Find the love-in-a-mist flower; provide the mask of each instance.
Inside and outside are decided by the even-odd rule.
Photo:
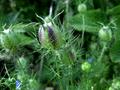
[[[21,82],[18,80],[16,80],[16,90],[20,90],[21,86]]]

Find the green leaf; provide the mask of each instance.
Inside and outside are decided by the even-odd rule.
[[[116,6],[110,9],[108,9],[107,14],[112,15],[112,16],[115,15],[120,15],[120,5]]]
[[[25,27],[27,27],[27,25],[22,23],[17,23],[19,24],[16,24],[12,26],[12,30],[15,32],[26,32]]]
[[[118,41],[116,41],[113,45],[110,50],[110,56],[112,61],[115,62],[120,62],[120,40]]]
[[[70,26],[71,26],[79,31],[82,31],[83,29],[87,32],[95,33],[99,31],[100,26],[99,22],[100,23],[106,20],[104,14],[99,10],[89,10],[91,11],[87,11],[83,13],[80,13],[74,16],[70,19],[70,24],[69,22]]]
[[[120,16],[118,17],[117,15],[117,20],[115,22],[117,26],[117,28],[118,29],[114,30],[114,35],[115,41],[112,45],[111,49],[110,50],[110,56],[113,62],[120,62]]]
[[[26,36],[23,34],[18,34],[19,45],[22,46],[30,44],[34,41],[31,37]],[[21,39],[21,37],[22,37],[22,38]]]
[[[34,24],[30,23],[26,24],[20,23],[16,24],[15,24],[10,28],[12,28],[14,32],[33,32],[34,31],[35,23]]]
[[[33,41],[33,39],[29,38],[31,37],[26,36],[23,34],[12,32],[11,33],[4,35],[2,35],[1,39],[0,37],[1,43],[2,45],[5,50],[7,50],[7,49],[12,52],[14,52],[18,50],[18,48],[19,50],[21,46],[22,47],[26,45],[31,44]]]

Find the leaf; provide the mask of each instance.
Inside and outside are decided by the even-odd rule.
[[[20,14],[20,12],[15,13],[13,12],[11,13],[9,13],[6,18],[6,23],[7,21],[10,25],[11,23],[14,24],[18,22],[18,17]]]
[[[18,23],[18,17],[20,14],[20,12],[15,12],[17,13],[12,12],[6,15],[3,14],[2,16],[0,13],[0,25],[4,25],[4,24],[8,25]]]
[[[114,35],[115,41],[112,46],[110,50],[110,56],[113,62],[120,62],[120,16],[118,17],[117,15],[117,20],[115,22],[117,26],[117,30],[114,31]]]
[[[24,32],[22,33],[26,32],[30,32],[34,31],[34,28],[32,27],[35,27],[35,22],[34,24],[30,23],[29,24],[17,23],[19,24],[14,24],[12,27],[12,28],[14,32],[19,32],[17,33]]]
[[[102,22],[105,21],[106,21],[104,14],[99,10],[89,10],[91,11],[87,11],[83,13],[80,13],[74,16],[70,19],[70,24],[69,22],[70,26],[71,26],[79,31],[82,31],[84,28],[86,32],[88,32],[94,33],[98,32],[99,28],[100,28],[100,24],[97,24]]]
[[[118,42],[117,40],[111,48],[110,51],[110,56],[112,61],[115,62],[120,62],[120,40]]]
[[[19,42],[20,40],[19,45],[22,46],[27,45],[32,43],[33,41],[34,40],[30,37],[26,36],[23,34],[17,34],[18,38]],[[22,37],[22,38],[21,39],[21,37]]]
[[[110,9],[108,9],[107,14],[112,15],[112,16],[115,15],[120,15],[120,5],[118,5]]]
[[[29,38],[31,37],[26,36],[23,34],[13,32],[11,33],[10,33],[6,35],[2,35],[1,39],[1,43],[4,49],[7,50],[7,49],[13,52],[14,52],[24,46],[32,43],[33,41],[33,39]]]

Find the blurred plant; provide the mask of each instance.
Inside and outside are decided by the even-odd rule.
[[[22,47],[29,44],[33,42],[33,40],[29,37],[24,34],[26,32],[24,28],[27,26],[23,24],[20,24],[16,25],[18,24],[11,26],[10,27],[6,29],[3,27],[3,31],[1,31],[0,35],[1,33],[0,37],[1,35],[0,40],[2,48],[3,46],[3,50],[5,50],[7,52],[15,53],[19,50],[22,48],[20,47]]]
[[[17,75],[16,86],[17,84],[16,89],[19,90],[31,90],[29,89],[34,90],[38,90],[39,87],[38,84],[37,80],[34,78],[34,76],[29,75],[28,72],[28,62],[24,57],[20,57],[18,61],[17,59],[17,64],[16,69]]]
[[[118,78],[116,78],[112,80],[112,83],[110,87],[109,86],[109,90],[119,90],[120,88],[120,79]]]
[[[78,11],[79,13],[83,12],[87,10],[87,8],[85,4],[79,4],[78,7]]]
[[[97,0],[55,0],[51,1],[47,0],[43,1],[37,0],[32,1],[26,0],[27,1],[10,0],[6,3],[7,0],[1,0],[0,3],[0,56],[0,89],[23,90],[42,90],[46,89],[67,90],[119,90],[120,83],[119,81],[120,69],[119,71],[120,65],[120,30],[120,5],[119,0]],[[44,23],[37,23],[41,20]],[[36,19],[36,16],[41,19],[40,20]],[[50,1],[52,3],[50,7],[49,5]],[[34,16],[37,11],[38,15]],[[15,86],[15,80],[16,82],[16,89]],[[44,3],[46,5],[41,5]],[[19,23],[22,21],[24,23]],[[38,36],[38,41],[36,40]]]

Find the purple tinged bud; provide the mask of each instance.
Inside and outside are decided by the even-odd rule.
[[[48,33],[49,39],[54,46],[56,46],[57,42],[57,39],[55,34],[53,30],[49,25],[48,27]]]
[[[58,44],[56,33],[54,30],[52,23],[48,23],[46,24],[40,25],[38,32],[38,39],[39,41],[44,47],[49,48],[50,45],[50,47],[53,46],[51,47],[56,48]]]

